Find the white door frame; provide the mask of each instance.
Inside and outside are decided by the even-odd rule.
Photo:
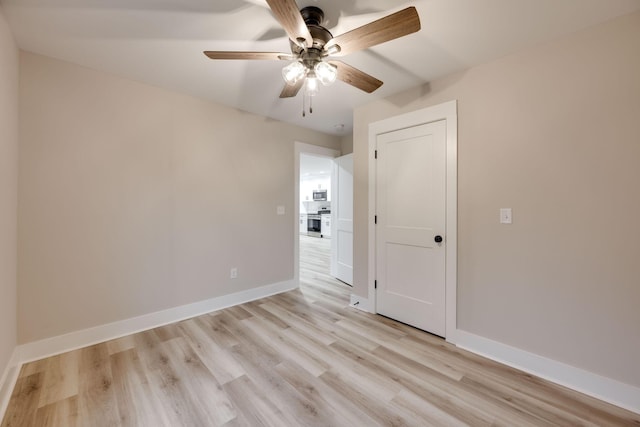
[[[294,282],[299,288],[299,243],[300,239],[299,232],[300,206],[300,154],[306,154],[330,158],[332,159],[340,155],[340,151],[324,147],[304,143],[295,141],[294,146],[294,222]]]
[[[457,319],[456,315],[457,311],[457,101],[453,100],[434,106],[382,120],[369,124],[368,159],[369,176],[368,193],[368,237],[368,293],[369,311],[376,313],[376,291],[374,283],[376,268],[375,248],[376,244],[376,232],[374,221],[376,202],[376,175],[375,152],[378,135],[398,130],[441,120],[446,120],[446,224],[445,228],[446,244],[445,278],[446,310],[446,340],[452,343],[456,342]]]

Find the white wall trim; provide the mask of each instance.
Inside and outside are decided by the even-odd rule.
[[[298,283],[291,280],[235,293],[99,326],[21,345],[14,350],[12,357],[0,380],[0,420],[4,416],[22,364],[32,361],[161,326],[236,305],[292,290],[298,288]],[[640,414],[640,388],[636,387],[605,377],[486,338],[458,329],[455,335],[458,347],[599,399]],[[351,294],[351,307],[371,312],[370,302],[365,298]]]
[[[240,304],[263,298],[298,288],[298,280],[289,280],[189,304],[176,307],[136,317],[77,331],[20,345],[15,348],[9,363],[0,379],[0,421],[4,417],[12,392],[16,384],[21,367],[25,363],[117,338],[194,317]]]
[[[15,348],[9,361],[9,362],[0,378],[0,421],[4,420],[3,419],[10,400],[12,392],[16,384],[20,370],[21,364],[18,359],[18,353],[17,348]]]
[[[294,281],[299,284],[299,242],[300,238],[299,234],[300,202],[300,154],[306,154],[330,158],[332,159],[340,156],[340,151],[337,150],[296,141],[294,144],[294,247]]]
[[[640,388],[627,384],[562,363],[548,358],[458,329],[456,336],[457,340],[456,345],[461,348],[566,387],[620,407],[640,414]]]
[[[445,232],[446,240],[446,336],[446,340],[452,343],[456,343],[457,322],[457,101],[453,100],[444,103],[389,118],[369,124],[368,143],[368,190],[368,296],[370,312],[376,313],[376,291],[374,285],[376,267],[375,258],[375,235],[374,218],[376,207],[376,179],[375,152],[378,135],[385,133],[441,120],[446,120],[446,148],[447,152],[446,179],[446,228]]]
[[[289,280],[214,298],[168,309],[144,315],[69,333],[28,343],[18,346],[17,352],[19,363],[25,363],[117,338],[183,320],[229,307],[295,289],[299,286],[297,281]]]
[[[350,299],[350,307],[358,309],[367,312],[372,312],[369,306],[369,300],[367,299],[354,294],[351,294]]]

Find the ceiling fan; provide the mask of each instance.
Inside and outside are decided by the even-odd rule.
[[[335,37],[323,26],[324,14],[320,8],[312,6],[303,8],[299,12],[295,0],[266,0],[271,10],[289,37],[291,53],[269,52],[215,51],[204,51],[205,55],[212,59],[237,60],[281,60],[292,61],[281,70],[286,84],[281,93],[280,98],[295,97],[304,85],[304,95],[310,99],[318,93],[319,83],[327,86],[338,79],[370,94],[384,83],[368,74],[331,57],[340,57],[356,51],[361,50],[416,32],[420,29],[420,20],[415,7],[409,7]],[[305,115],[303,96],[303,116]],[[308,112],[312,112],[311,104]]]

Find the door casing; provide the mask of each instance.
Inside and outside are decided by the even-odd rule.
[[[375,154],[377,135],[441,120],[446,120],[446,224],[445,228],[446,244],[445,288],[446,300],[446,341],[456,343],[457,317],[457,169],[457,100],[448,102],[374,122],[369,125],[368,156],[368,225],[368,307],[369,311],[376,313],[376,291],[375,287],[376,263],[376,230],[374,221],[376,213],[376,173]]]

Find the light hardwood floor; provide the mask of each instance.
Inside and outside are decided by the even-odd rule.
[[[597,426],[640,425],[639,416],[456,348],[436,337],[385,318],[348,308],[350,288],[328,276],[328,240],[304,237],[301,246],[301,289],[27,364],[22,369],[2,426],[319,426],[426,426],[491,425],[514,426],[584,425]]]

